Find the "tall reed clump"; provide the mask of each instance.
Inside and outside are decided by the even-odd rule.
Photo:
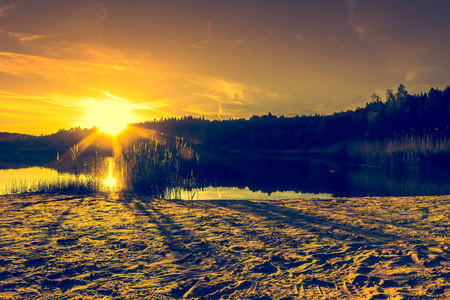
[[[182,140],[177,138],[174,147],[169,147],[163,142],[140,140],[131,145],[122,145],[122,155],[120,163],[122,165],[123,173],[128,188],[139,194],[143,194],[158,198],[177,197],[181,189],[192,190],[195,186],[194,169],[195,161],[194,154],[192,148],[188,147],[187,143]]]
[[[398,135],[389,137],[382,140],[359,140],[348,144],[347,149],[347,153],[350,160],[368,164],[380,165],[384,165],[396,163],[403,163],[412,165],[416,165],[428,161],[433,161],[437,156],[441,159],[450,159],[450,139],[446,134],[438,132],[428,132],[424,134],[411,133],[403,135]]]

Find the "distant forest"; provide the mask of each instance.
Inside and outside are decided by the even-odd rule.
[[[395,93],[391,90],[387,90],[384,102],[379,95],[374,94],[364,108],[337,112],[331,115],[316,115],[288,117],[282,116],[278,117],[270,113],[262,116],[253,116],[249,119],[209,120],[191,117],[175,118],[137,124],[137,126],[162,132],[166,135],[182,137],[193,144],[198,144],[207,149],[235,152],[246,152],[315,153],[337,153],[348,155],[350,145],[379,142],[411,141],[428,143],[427,148],[435,147],[430,142],[440,141],[440,150],[444,149],[450,133],[450,85],[443,90],[431,88],[429,92],[411,96],[406,90],[404,85],[400,85]]]
[[[428,154],[449,154],[450,148],[449,140],[450,126],[450,85],[442,90],[433,87],[426,93],[412,95],[407,92],[404,85],[399,85],[397,91],[387,90],[384,101],[380,96],[373,94],[370,101],[362,108],[338,112],[330,115],[305,115],[292,117],[276,116],[270,113],[260,116],[255,115],[248,119],[210,120],[190,116],[157,120],[136,124],[137,127],[153,130],[161,137],[168,139],[180,137],[199,150],[235,154],[254,154],[295,155],[326,154],[339,156],[343,159],[367,157],[374,153],[401,152]],[[0,153],[45,152],[66,151],[96,130],[76,128],[69,130],[61,130],[54,134],[43,136],[34,136],[5,133],[0,133]]]
[[[97,131],[96,128],[86,129],[82,129],[78,127],[67,130],[60,129],[56,134],[37,136],[13,133],[0,133],[0,169],[5,168],[15,168],[24,166],[35,165],[43,166],[48,164],[55,160],[69,151],[71,147],[77,144]],[[97,135],[96,139],[87,150],[88,154],[96,151],[98,144],[105,155],[111,154],[111,143],[110,139],[103,135]]]

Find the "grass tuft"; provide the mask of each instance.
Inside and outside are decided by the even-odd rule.
[[[92,177],[88,177],[80,175],[75,176],[64,176],[49,180],[28,181],[25,179],[14,182],[6,187],[6,194],[40,193],[51,193],[74,194],[89,194],[101,191],[103,185],[100,179]]]

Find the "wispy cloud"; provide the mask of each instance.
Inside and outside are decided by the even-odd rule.
[[[350,29],[354,31],[362,42],[369,43],[378,43],[383,42],[381,43],[389,42],[385,36],[378,34],[372,27],[374,26],[369,26],[358,20],[357,15],[357,11],[356,2],[353,0],[347,0],[346,2],[348,11],[347,16],[347,23]],[[368,22],[370,21],[365,21]]]
[[[14,100],[19,101],[31,103],[39,105],[48,105],[66,107],[72,107],[72,105],[63,101],[56,95],[32,95],[28,94],[18,93],[7,91],[0,91],[0,103],[6,100]]]
[[[347,10],[348,8],[347,23],[352,25],[355,17],[355,4],[353,0],[346,0]]]
[[[331,36],[327,35],[325,36],[326,40],[327,40],[347,50],[350,50],[350,48],[345,45],[337,39]]]
[[[92,11],[96,12],[95,13],[94,20],[96,27],[98,31],[99,38],[103,38],[104,36],[104,32],[103,28],[106,21],[107,21],[108,15],[107,10],[104,4],[99,1],[94,1]]]
[[[80,112],[76,99],[63,95],[50,94],[48,95],[37,95],[11,92],[9,91],[0,91],[0,114],[1,124],[0,131],[21,132],[32,134],[38,134],[51,133],[61,128],[73,127]]]
[[[211,24],[208,20],[207,25],[208,33],[209,41],[208,39],[209,43],[211,43],[213,42],[213,39],[211,29]]]
[[[0,8],[0,17],[2,17],[6,14],[4,13],[9,10],[14,8],[16,5],[17,4],[13,1],[8,4],[1,7]]]
[[[216,115],[220,120],[225,116],[231,117],[244,115],[250,105],[257,105],[262,102],[273,102],[284,97],[284,96],[277,92],[265,90],[257,86],[253,86],[227,79],[212,77],[208,77],[191,74],[189,81],[192,84],[198,86],[198,91],[191,93],[192,102],[197,103],[186,106],[185,111],[196,113],[207,116],[211,116]]]
[[[1,98],[16,99],[24,99],[35,100],[39,100],[46,99],[45,97],[41,96],[34,96],[21,94],[7,91],[0,91],[0,100]]]
[[[385,15],[375,17],[368,14],[367,7],[359,6],[360,2],[348,0],[347,5],[348,11],[347,22],[361,43],[363,45],[374,52],[380,60],[379,65],[383,66],[386,80],[392,82],[408,84],[414,85],[426,82],[436,82],[437,74],[441,74],[442,64],[435,59],[440,50],[442,43],[416,43],[407,38],[408,34],[405,33],[405,38],[394,33],[396,30],[386,30],[386,28],[398,29],[397,20],[392,20],[388,11],[384,12]],[[418,41],[422,33],[418,32]]]
[[[238,105],[240,106],[249,104],[254,102],[254,92],[259,92],[259,88],[254,87],[250,87],[243,84],[229,81],[222,79],[212,77],[210,78],[204,78],[198,81],[197,84],[204,88],[202,91],[196,93],[192,93],[192,96],[199,97],[203,97],[217,102],[217,115],[218,119],[222,119],[224,112],[223,104],[232,105]]]
[[[213,47],[228,46],[226,45],[233,46],[239,46],[244,44],[248,41],[246,39],[242,37],[234,39],[230,39],[218,38],[213,40],[212,27],[212,23],[208,21],[206,24],[208,36],[207,37],[202,43],[194,43],[189,46],[189,47],[199,49],[209,48]]]
[[[313,46],[313,45],[310,41],[305,38],[303,34],[301,34],[297,33],[296,35],[295,33],[295,38],[300,41],[308,45],[309,46]]]
[[[308,39],[306,38],[304,34],[300,33],[282,32],[272,30],[268,30],[267,33],[270,35],[279,36],[283,36],[288,38],[289,39],[296,40],[301,42],[311,47],[315,47],[313,43]]]
[[[71,59],[55,59],[39,56],[7,52],[0,52],[0,72],[18,76],[37,76],[59,81],[68,81],[73,83],[77,83],[74,78],[76,74],[84,73],[95,74],[102,74],[104,75],[115,71],[126,72],[137,74],[134,68],[128,65],[117,62],[114,64],[106,64],[75,60]]]
[[[185,112],[196,115],[203,116],[209,116],[214,118],[217,114],[216,112],[213,112],[204,108],[205,107],[200,107],[200,105],[190,105],[182,110],[186,111]]]
[[[259,92],[259,88],[247,86],[244,84],[218,78],[212,77],[205,78],[199,79],[196,83],[200,86],[206,88],[201,92],[197,93],[197,95],[201,95],[222,103],[232,104],[237,105],[242,105],[247,104],[253,102],[253,96],[251,92],[255,91]]]
[[[32,34],[13,32],[8,32],[9,36],[16,38],[22,42],[27,42],[45,38],[48,36],[36,34]]]
[[[94,4],[95,8],[98,12],[98,17],[97,22],[101,25],[103,25],[106,21],[108,17],[107,9],[103,3],[99,1],[95,1]]]

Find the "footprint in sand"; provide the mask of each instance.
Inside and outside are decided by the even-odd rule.
[[[64,246],[73,245],[77,243],[78,242],[78,238],[77,237],[75,238],[70,238],[58,239],[56,242],[60,245]]]
[[[396,281],[392,280],[382,280],[380,283],[380,284],[383,288],[398,287],[400,286]]]
[[[370,255],[358,262],[360,263],[368,266],[372,266],[384,260],[385,260],[385,258],[381,256]]]
[[[256,273],[260,273],[269,274],[276,273],[278,270],[278,268],[274,266],[274,265],[267,261],[264,262],[264,263],[254,266],[251,270]]]
[[[360,287],[365,286],[367,285],[368,281],[368,276],[360,274],[358,274],[350,281],[352,285]]]
[[[356,271],[356,273],[361,274],[367,274],[374,270],[374,269],[364,265],[361,265]]]

